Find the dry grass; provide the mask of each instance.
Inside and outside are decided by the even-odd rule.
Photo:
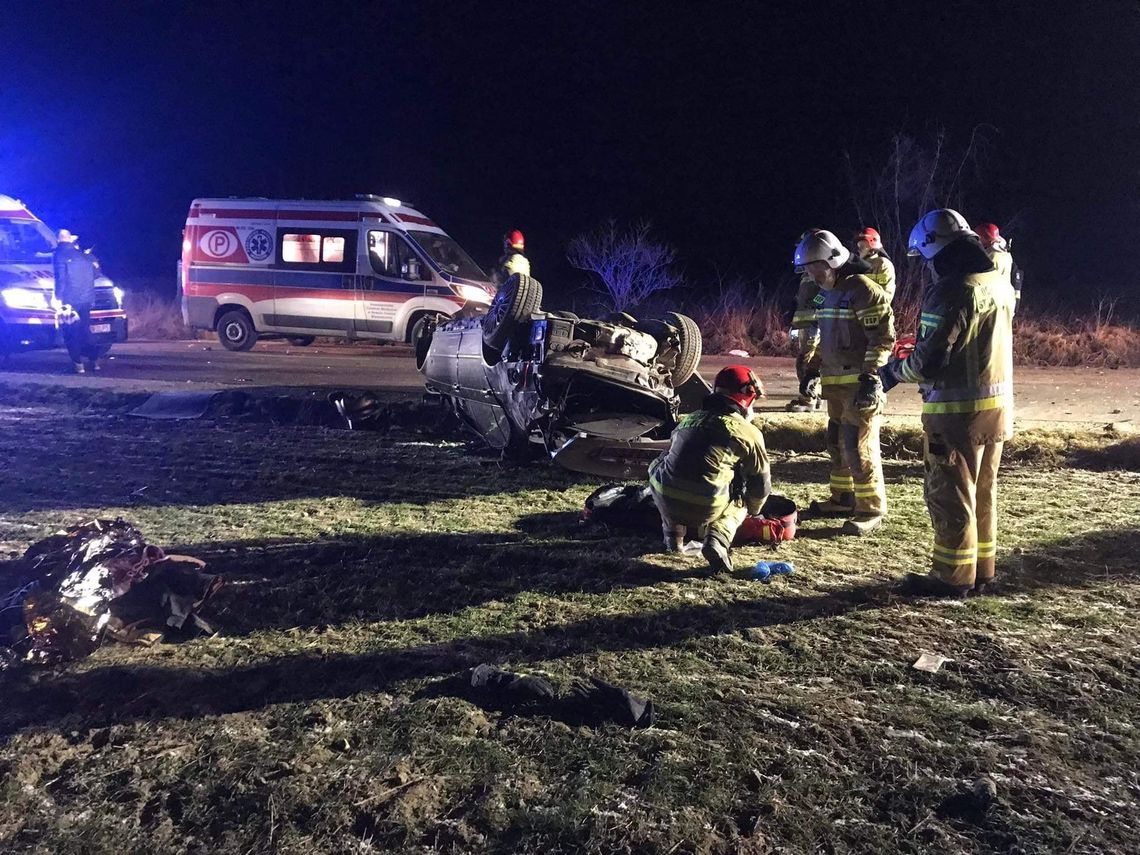
[[[1023,313],[1016,318],[1014,327],[1015,361],[1023,365],[1051,366],[1140,367],[1140,330],[1133,325],[1111,321],[1098,314],[1057,318]],[[769,296],[758,299],[734,292],[692,307],[688,310],[701,327],[707,353],[724,353],[733,349],[742,349],[757,355],[795,356],[795,342],[788,337],[788,312],[781,309],[781,302]],[[895,299],[896,330],[900,335],[915,328],[920,303],[901,294]]]
[[[180,340],[194,337],[183,322],[180,303],[176,300],[160,296],[155,291],[125,291],[125,306],[129,320],[129,333],[132,340]]]
[[[1140,600],[1134,557],[1140,546],[1140,475],[1034,462],[1002,472],[999,595],[961,603],[909,603],[891,595],[890,581],[929,560],[929,534],[916,461],[896,454],[886,464],[891,515],[880,537],[837,540],[829,522],[805,522],[802,538],[780,550],[798,572],[773,585],[694,575],[695,560],[655,553],[656,537],[579,531],[573,517],[595,483],[546,466],[506,467],[457,443],[231,420],[169,424],[132,421],[85,400],[20,401],[0,412],[0,545],[14,552],[61,525],[94,515],[124,514],[154,540],[204,557],[232,583],[211,605],[219,637],[153,648],[106,647],[84,662],[33,677],[0,673],[0,850],[15,852],[689,852],[1124,852],[1137,840]],[[653,729],[584,728],[543,717],[513,716],[432,691],[441,679],[481,660],[548,675],[557,685],[587,672],[654,697],[661,715]],[[773,470],[778,487],[802,505],[820,493],[827,474],[816,454],[780,455]],[[771,425],[773,449],[821,448],[813,423]],[[909,667],[924,649],[950,658],[937,675]],[[770,553],[755,547],[738,551],[741,567]],[[983,778],[995,795],[980,802],[970,795]],[[1111,447],[1106,438],[1087,437],[1090,452]]]

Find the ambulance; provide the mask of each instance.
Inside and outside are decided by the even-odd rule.
[[[53,253],[57,243],[55,232],[36,217],[19,200],[0,194],[0,359],[5,359],[14,352],[63,346],[62,321],[69,316],[54,295]],[[97,270],[96,297],[90,316],[90,340],[99,348],[100,356],[105,355],[115,342],[126,341],[128,334],[127,315],[123,308],[123,292]]]
[[[260,337],[283,338],[303,347],[317,336],[404,342],[417,340],[428,323],[455,316],[466,306],[472,313],[490,304],[495,290],[486,274],[448,234],[428,217],[395,198],[361,194],[351,200],[325,201],[240,198],[196,199],[191,204],[185,226],[180,271],[183,317],[189,328],[215,331],[227,350],[248,351]]]

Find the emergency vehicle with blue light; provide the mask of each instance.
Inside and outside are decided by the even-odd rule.
[[[57,243],[56,233],[31,213],[23,203],[9,196],[0,195],[0,360],[17,351],[54,348],[63,345],[62,325],[70,313],[54,296],[53,254]],[[97,295],[90,314],[90,339],[104,356],[114,342],[126,341],[128,334],[127,315],[123,308],[123,292],[100,272],[95,281]]]
[[[490,303],[495,291],[487,275],[445,231],[425,215],[393,197],[361,195],[351,200],[321,201],[242,198],[197,199],[192,202],[184,229],[180,277],[184,321],[193,329],[214,330],[225,348],[240,352],[252,348],[259,337],[285,338],[299,345],[310,344],[315,336],[415,342],[428,324],[455,316],[467,304],[473,311]]]

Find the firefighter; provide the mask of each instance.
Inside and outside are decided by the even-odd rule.
[[[866,275],[887,293],[888,301],[892,301],[896,287],[896,279],[894,265],[884,250],[879,232],[874,228],[866,227],[855,235],[855,244],[859,257],[868,263],[872,269]]]
[[[981,223],[976,226],[974,230],[977,234],[983,247],[997,271],[1005,277],[1015,292],[1015,311],[1020,306],[1022,278],[1022,272],[1015,263],[1008,242],[1001,234],[997,225],[990,223]]]
[[[503,238],[504,251],[497,264],[492,278],[496,286],[502,286],[512,274],[530,275],[530,262],[524,253],[525,247],[525,239],[523,233],[517,229],[513,229],[505,234]]]
[[[996,479],[1004,442],[1013,436],[1012,323],[1015,301],[1012,285],[992,265],[978,237],[960,214],[948,208],[928,212],[911,231],[908,254],[921,256],[933,267],[934,281],[924,291],[916,347],[907,357],[891,359],[879,372],[886,390],[900,382],[919,382],[923,398],[922,417],[924,432],[924,493],[934,532],[933,561],[929,575],[910,573],[903,586],[915,594],[960,597],[982,592],[995,576],[996,532]]]
[[[792,319],[792,330],[797,340],[798,352],[795,365],[797,378],[802,387],[807,364],[815,357],[819,344],[819,330],[816,314],[819,305],[823,300],[821,289],[809,273],[803,272],[798,286],[795,312]],[[797,397],[792,399],[785,408],[790,412],[814,412],[820,408],[820,397],[816,394],[807,397],[802,393]]]
[[[808,364],[800,389],[802,396],[819,389],[828,407],[827,445],[831,461],[829,500],[811,504],[817,514],[850,516],[841,529],[845,534],[866,535],[880,527],[887,508],[880,453],[879,430],[885,397],[877,371],[887,360],[894,342],[893,314],[887,294],[867,276],[871,266],[851,254],[831,231],[818,231],[805,236],[795,250],[794,263],[804,268],[822,289],[823,300],[816,313],[820,334],[819,350]]]
[[[682,551],[687,528],[704,540],[702,554],[713,572],[732,572],[729,548],[745,515],[758,515],[771,489],[769,460],[761,431],[750,420],[751,405],[764,394],[761,382],[746,365],[728,365],[715,376],[713,393],[705,398],[701,409],[683,417],[671,436],[669,449],[650,464],[650,489],[661,516],[666,550]],[[742,495],[733,495],[733,483],[742,484]]]

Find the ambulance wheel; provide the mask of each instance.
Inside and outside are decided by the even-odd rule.
[[[294,346],[299,347],[306,347],[311,345],[315,340],[315,336],[287,336],[287,341]]]
[[[483,319],[483,340],[485,345],[496,350],[501,350],[521,326],[529,321],[532,315],[540,309],[542,298],[542,286],[538,281],[524,274],[512,274],[499,289],[494,298]]]
[[[408,342],[415,344],[423,337],[428,327],[429,323],[436,325],[446,322],[450,317],[444,313],[430,312],[423,312],[416,317],[409,329],[408,338]]]
[[[677,329],[679,338],[680,347],[675,369],[672,373],[672,380],[674,388],[687,382],[697,371],[702,355],[702,334],[696,322],[688,316],[674,312],[668,312],[664,317],[665,321]]]
[[[235,309],[226,312],[217,320],[216,329],[220,342],[226,349],[237,352],[250,350],[257,341],[258,335],[249,316],[244,310]]]

